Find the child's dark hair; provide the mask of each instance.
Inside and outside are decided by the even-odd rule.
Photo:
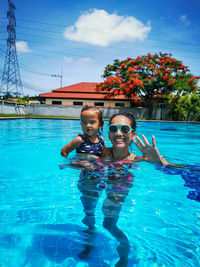
[[[102,128],[103,130],[103,125],[104,123],[102,113],[102,111],[98,108],[94,106],[91,106],[87,105],[83,107],[81,111],[81,116],[83,112],[88,110],[92,110],[97,112],[98,113],[98,117],[100,125]]]
[[[134,116],[132,112],[119,112],[119,113],[112,115],[109,121],[109,125],[110,125],[113,119],[114,118],[118,116],[124,116],[128,118],[129,119],[130,119],[131,124],[131,128],[135,130],[134,131],[136,130],[136,121]]]

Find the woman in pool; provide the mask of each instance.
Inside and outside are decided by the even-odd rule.
[[[173,165],[175,164],[168,163],[160,154],[156,146],[155,142],[155,138],[156,137],[152,136],[152,147],[144,135],[142,135],[143,141],[138,137],[136,137],[136,122],[134,116],[131,112],[125,112],[123,113],[115,114],[110,118],[109,127],[109,138],[112,144],[112,148],[104,148],[101,155],[101,161],[105,163],[108,162],[115,162],[125,160],[136,162],[141,161],[145,161],[157,164],[169,165]],[[142,152],[143,156],[137,156],[133,153],[129,153],[129,146],[132,140],[141,152]]]
[[[156,146],[154,135],[152,138],[152,147],[149,143],[145,136],[142,136],[143,141],[138,137],[136,137],[136,122],[132,113],[125,112],[111,116],[109,124],[109,138],[112,144],[112,148],[103,148],[100,159],[95,164],[91,163],[85,164],[85,169],[92,172],[83,171],[78,182],[78,188],[82,193],[81,200],[84,207],[85,217],[82,222],[87,225],[90,232],[91,242],[95,223],[95,209],[103,188],[106,192],[106,197],[102,205],[102,209],[104,216],[103,226],[113,235],[119,243],[117,250],[120,258],[115,266],[127,266],[128,262],[128,257],[130,249],[130,245],[127,237],[125,234],[117,225],[121,208],[132,186],[132,182],[134,178],[133,174],[128,171],[134,167],[134,162],[145,161],[155,164],[178,166],[167,162],[160,154]],[[129,146],[132,140],[141,152],[142,152],[143,156],[137,156],[133,153],[129,152]],[[87,246],[79,256],[84,257],[89,253],[93,246]]]

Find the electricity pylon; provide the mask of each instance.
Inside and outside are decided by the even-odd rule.
[[[7,50],[4,65],[1,84],[0,93],[3,96],[7,94],[9,94],[16,97],[19,96],[23,96],[23,91],[18,62],[17,56],[16,45],[16,33],[15,26],[16,28],[15,11],[15,5],[9,0],[8,1],[9,8],[7,14],[8,21],[7,30],[8,34],[7,43]]]

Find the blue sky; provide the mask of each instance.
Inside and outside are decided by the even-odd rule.
[[[62,85],[65,86],[80,82],[102,82],[101,76],[106,65],[111,64],[115,58],[122,59],[129,57],[134,58],[148,53],[165,52],[169,53],[189,67],[193,75],[200,75],[200,22],[199,18],[200,4],[199,0],[184,1],[180,0],[170,0],[166,1],[156,0],[151,2],[146,0],[134,1],[108,0],[83,1],[75,0],[33,0],[12,0],[16,7],[16,41],[21,78],[23,85],[24,95],[37,95],[60,87],[61,78],[50,75],[63,75]],[[0,0],[0,77],[2,76],[6,47],[7,34],[6,29],[8,22],[6,16],[8,5],[7,0]]]

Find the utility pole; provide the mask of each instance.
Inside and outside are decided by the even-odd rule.
[[[56,75],[52,74],[51,77],[57,77],[61,78],[60,81],[60,86],[62,89],[62,80],[63,76],[61,75]]]
[[[7,30],[8,34],[7,43],[7,51],[5,59],[3,72],[2,77],[0,92],[0,94],[4,96],[4,95],[8,94],[16,96],[23,96],[23,91],[21,79],[19,70],[19,66],[17,57],[16,46],[16,33],[15,26],[16,28],[15,11],[15,5],[9,0],[8,1],[9,8],[7,14],[8,21]]]

